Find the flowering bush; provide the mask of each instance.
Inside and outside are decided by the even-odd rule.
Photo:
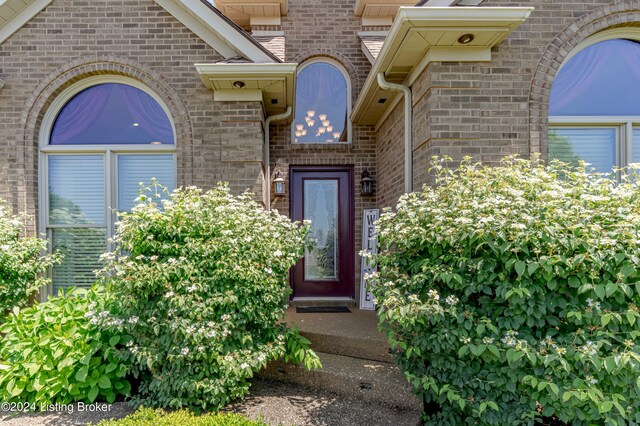
[[[98,327],[98,317],[107,315],[103,305],[105,292],[97,290],[72,290],[51,298],[46,302],[21,310],[15,309],[0,329],[2,340],[0,347],[0,401],[30,403],[39,409],[41,404],[66,404],[75,401],[92,402],[98,398],[112,403],[118,394],[128,395],[131,388],[125,377],[127,369],[118,356],[119,351],[116,347],[120,342],[121,336],[113,334]]]
[[[121,329],[133,338],[128,347],[134,375],[142,377],[138,395],[148,405],[167,407],[199,406],[203,408],[218,408],[248,392],[248,379],[271,360],[284,356],[312,367],[317,365],[317,356],[306,348],[308,342],[279,323],[283,316],[288,292],[287,279],[289,269],[302,254],[307,229],[274,212],[263,211],[247,194],[235,198],[226,186],[221,185],[207,193],[195,188],[177,189],[166,199],[159,201],[158,191],[152,195],[142,195],[131,213],[121,214],[115,241],[121,254],[105,254],[107,264],[101,278],[112,298],[112,318],[119,320]]]
[[[27,305],[31,296],[49,282],[44,273],[58,258],[53,255],[43,255],[47,247],[46,241],[36,237],[24,237],[24,223],[22,219],[13,215],[4,202],[0,199],[0,322],[2,322],[4,315],[14,307],[23,307]]]
[[[556,162],[546,167],[540,162],[509,158],[499,167],[485,167],[465,161],[456,171],[445,168],[445,159],[434,162],[438,186],[402,197],[395,212],[385,212],[377,223],[381,253],[375,260],[380,272],[370,277],[378,284],[373,290],[380,307],[379,317],[393,347],[399,351],[397,361],[418,395],[424,398],[429,408],[426,419],[429,424],[464,424],[507,425],[532,424],[541,418],[578,425],[595,424],[619,425],[640,423],[640,270],[640,186],[623,176],[622,183],[586,172],[585,164],[573,168]]]

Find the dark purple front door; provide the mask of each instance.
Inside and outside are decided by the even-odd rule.
[[[354,297],[354,223],[353,200],[353,167],[292,167],[290,172],[291,216],[295,221],[310,220],[312,228],[309,237],[315,241],[314,248],[305,250],[305,257],[294,266],[292,273],[293,297]]]

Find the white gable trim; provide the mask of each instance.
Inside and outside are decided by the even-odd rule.
[[[256,63],[272,63],[276,61],[260,48],[222,17],[217,14],[200,0],[154,0],[161,6],[215,50],[226,58],[230,58],[240,56],[248,59]]]
[[[9,37],[21,28],[42,10],[53,1],[51,0],[34,0],[7,21],[4,25],[0,26],[0,45],[9,38]],[[6,0],[0,0],[0,9],[5,8],[9,11],[12,10]]]

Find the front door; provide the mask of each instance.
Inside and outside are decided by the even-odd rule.
[[[295,221],[307,220],[311,221],[311,231],[308,238],[314,241],[313,248],[305,250],[305,256],[293,267],[292,274],[293,297],[354,297],[354,263],[355,259],[354,246],[353,181],[353,168],[313,167],[292,167],[290,171],[291,217]]]

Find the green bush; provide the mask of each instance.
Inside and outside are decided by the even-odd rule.
[[[23,307],[28,304],[32,295],[49,282],[45,275],[46,270],[58,260],[57,256],[43,254],[46,250],[48,244],[45,240],[35,237],[24,237],[25,230],[24,219],[13,215],[4,201],[0,200],[0,324],[5,316],[13,307]]]
[[[101,278],[112,298],[112,317],[122,323],[122,331],[133,337],[128,347],[133,366],[132,373],[141,379],[138,401],[145,400],[145,405],[176,408],[188,406],[216,409],[248,393],[248,379],[271,360],[285,356],[306,364],[309,368],[317,365],[317,356],[306,349],[309,342],[281,324],[289,289],[287,284],[288,270],[302,254],[307,229],[274,212],[266,212],[246,194],[235,198],[225,185],[206,192],[195,188],[177,189],[159,207],[157,189],[152,197],[143,194],[131,213],[121,215],[115,240],[120,252],[106,255],[107,264]]]
[[[141,407],[137,412],[119,420],[103,420],[97,426],[174,426],[178,425],[183,426],[267,426],[269,425],[261,421],[252,421],[238,414],[228,413],[211,413],[198,416],[184,409],[173,412],[166,412],[160,409],[155,409]]]
[[[620,425],[640,423],[640,358],[638,340],[640,333],[640,186],[623,177],[622,182],[587,173],[585,164],[573,168],[556,162],[547,167],[540,162],[509,158],[499,167],[484,167],[466,161],[455,171],[447,168],[444,160],[433,162],[438,184],[401,198],[396,212],[385,212],[378,223],[380,255],[375,259],[379,272],[370,277],[376,284],[373,290],[380,307],[378,315],[393,347],[399,351],[397,360],[416,393],[436,408],[426,418],[428,424],[519,425],[554,419],[575,425],[600,424]]]
[[[98,399],[113,402],[118,394],[129,395],[131,384],[125,379],[126,367],[120,361],[116,347],[121,337],[97,327],[97,318],[106,316],[103,306],[104,292],[96,290],[70,290],[66,294],[62,291],[58,297],[51,297],[48,301],[22,310],[14,309],[0,329],[0,335],[4,334],[0,347],[0,402],[30,402],[39,405],[56,403],[65,404],[75,401],[92,402]]]

